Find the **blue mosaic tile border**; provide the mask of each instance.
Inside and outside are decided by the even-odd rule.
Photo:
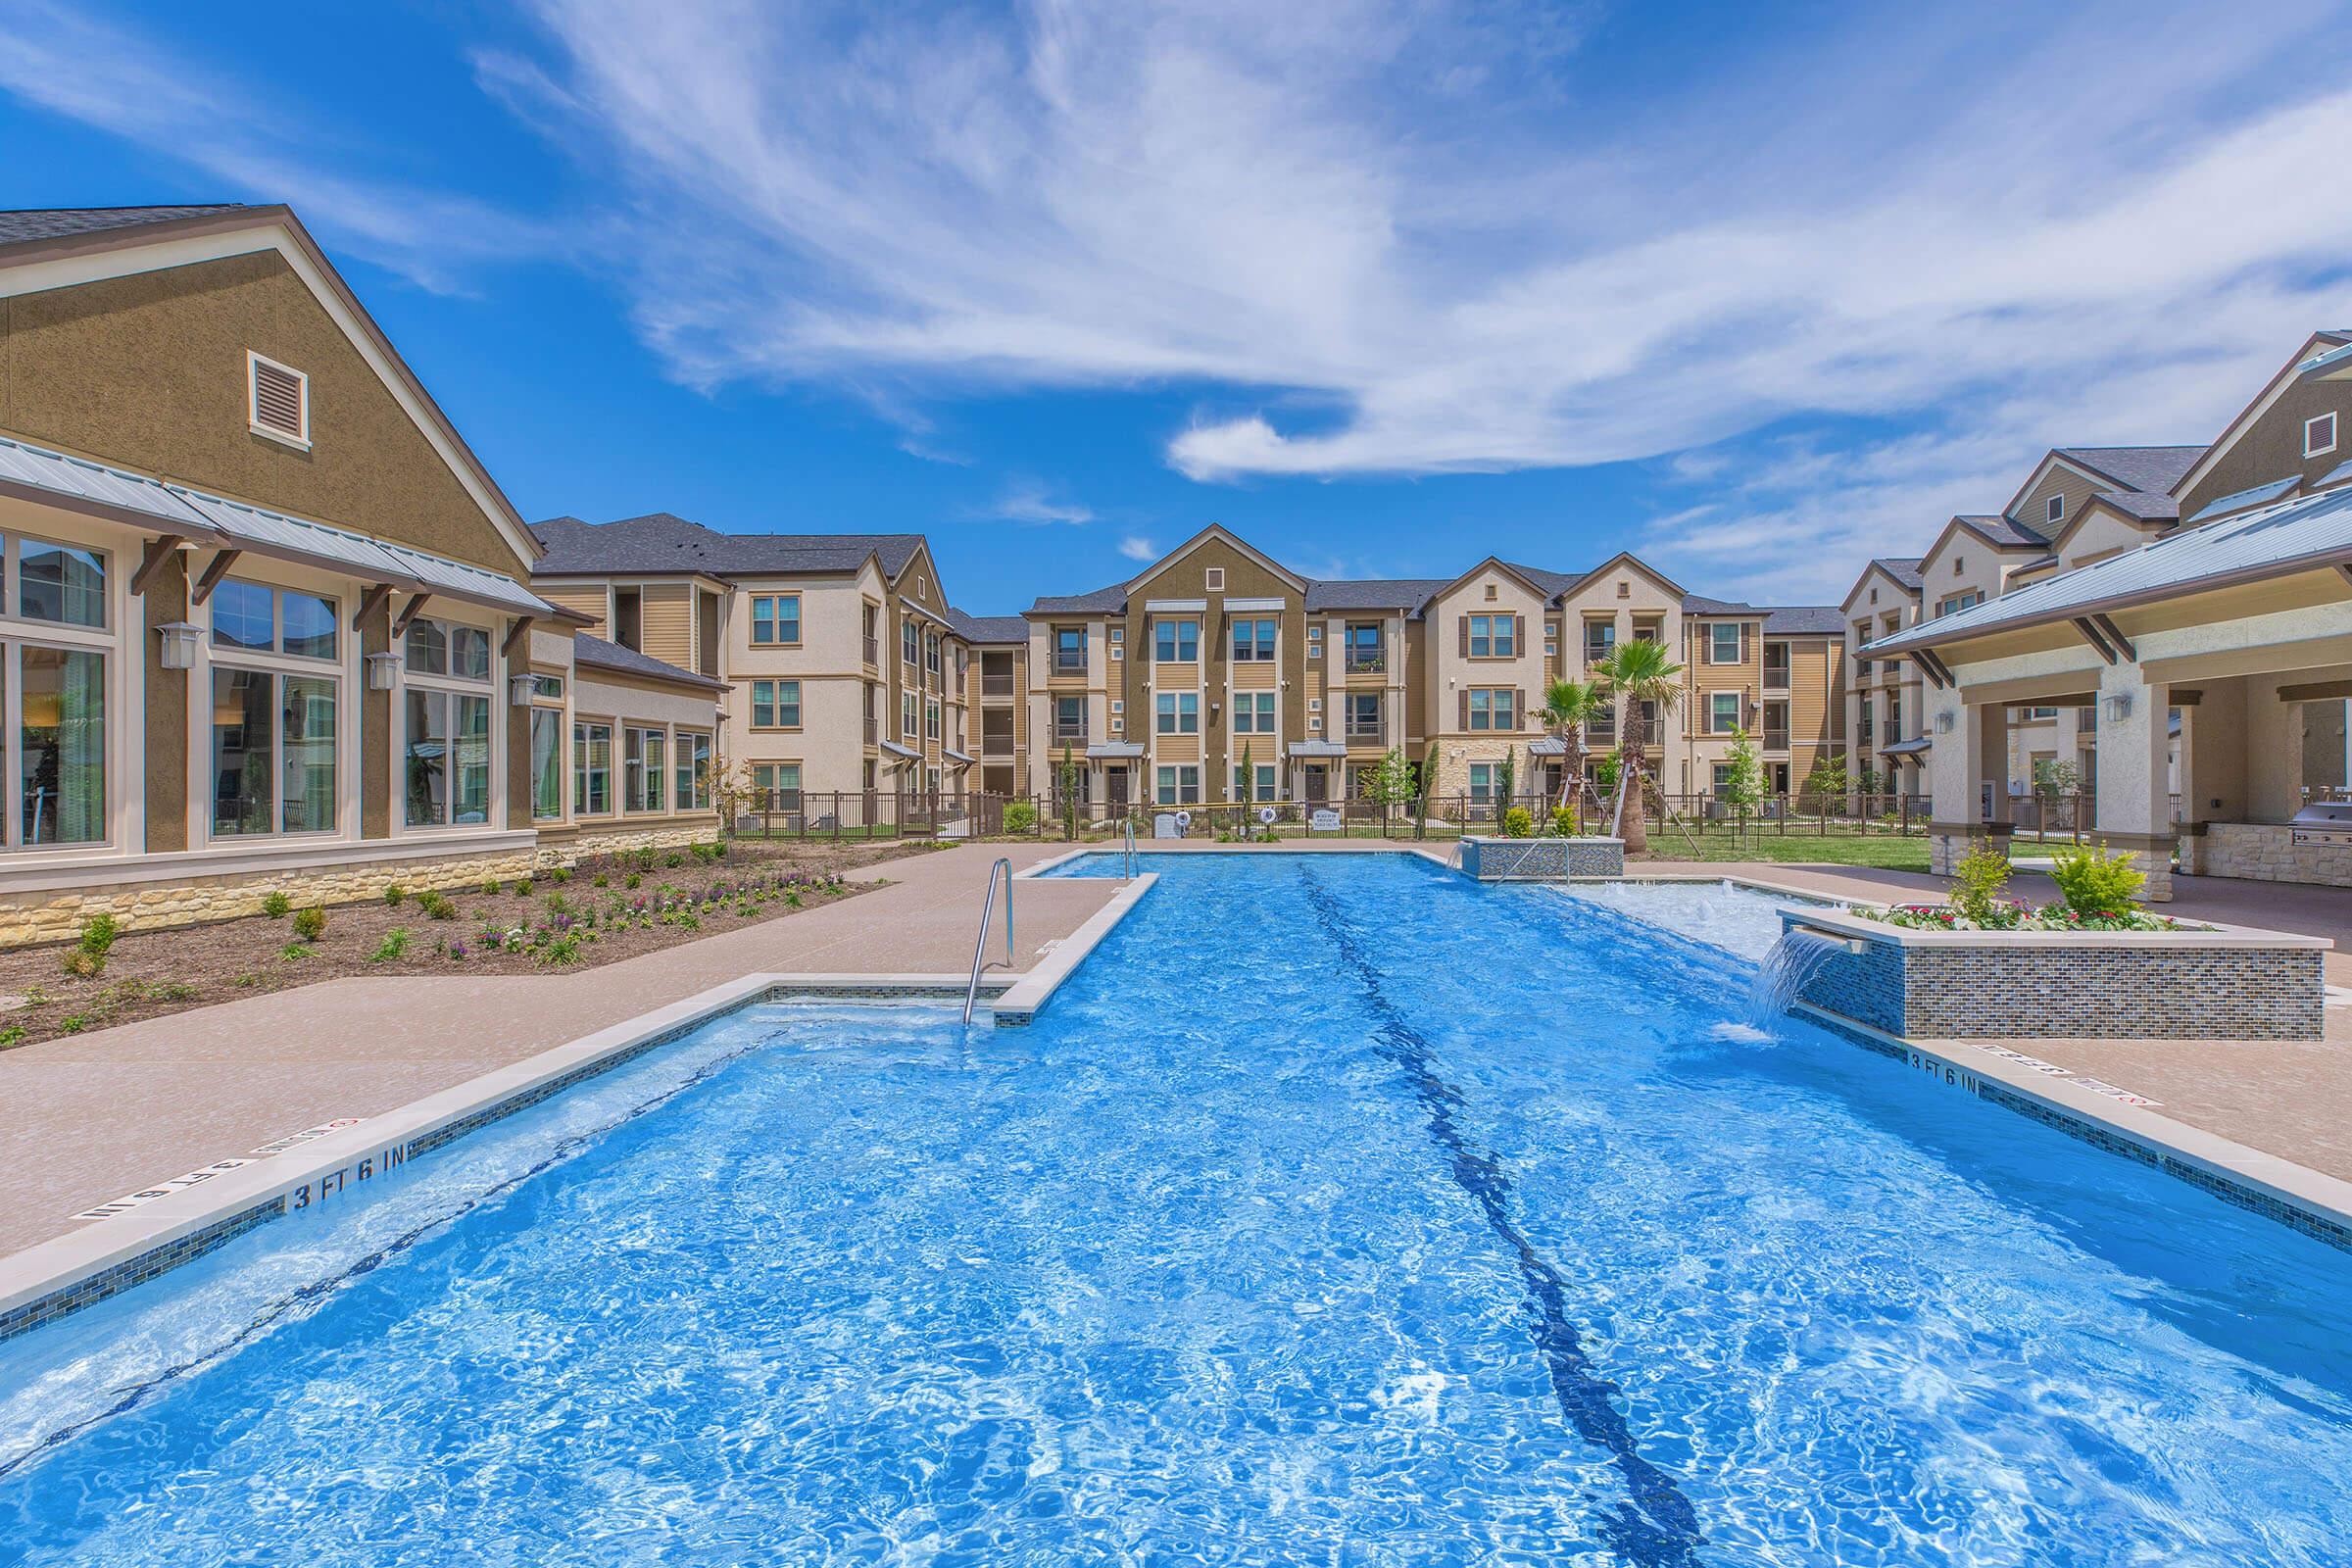
[[[1922,1063],[1943,1083],[2036,1121],[2099,1149],[2161,1171],[2228,1202],[2337,1249],[2352,1251],[2352,1225],[2287,1201],[2196,1163],[2024,1095],[1999,1082],[1921,1054],[1826,1016],[1808,1012],[1805,1020],[1847,1042],[1907,1064]]]

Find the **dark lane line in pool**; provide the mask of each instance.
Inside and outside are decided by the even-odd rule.
[[[1427,1043],[1384,993],[1382,982],[1328,891],[1312,871],[1302,864],[1297,869],[1309,905],[1381,1020],[1376,1049],[1405,1073],[1425,1113],[1430,1138],[1446,1156],[1449,1176],[1477,1204],[1490,1230],[1510,1250],[1521,1278],[1534,1336],[1563,1415],[1583,1440],[1609,1450],[1635,1500],[1621,1505],[1602,1533],[1613,1551],[1643,1568],[1697,1564],[1695,1549],[1702,1540],[1694,1509],[1669,1474],[1643,1457],[1615,1402],[1616,1385],[1595,1372],[1566,1312],[1567,1286],[1555,1268],[1541,1256],[1510,1215],[1511,1183],[1495,1156],[1473,1151],[1457,1115],[1464,1097],[1435,1069]]]

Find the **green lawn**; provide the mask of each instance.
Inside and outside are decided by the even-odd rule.
[[[1867,835],[1834,826],[1829,833],[1758,829],[1741,836],[1719,824],[1693,830],[1697,848],[1676,828],[1651,824],[1648,851],[1654,858],[1719,861],[1821,862],[1921,872],[1929,871],[1929,844],[1925,835],[1874,832]]]

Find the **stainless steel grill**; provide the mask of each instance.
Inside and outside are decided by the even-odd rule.
[[[2352,800],[2309,803],[2290,819],[2291,841],[2297,845],[2352,845]]]

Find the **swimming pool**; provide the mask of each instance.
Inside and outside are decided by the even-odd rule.
[[[1794,1022],[1740,1041],[1750,964],[1595,904],[1530,887],[1484,888],[1404,856],[1153,856],[1161,880],[1028,1029],[965,1029],[937,1008],[756,1008],[476,1136],[336,1218],[265,1227],[197,1265],[0,1348],[0,1561],[158,1563],[1325,1562],[2296,1564],[2330,1562],[2352,1530],[2351,1257]]]

